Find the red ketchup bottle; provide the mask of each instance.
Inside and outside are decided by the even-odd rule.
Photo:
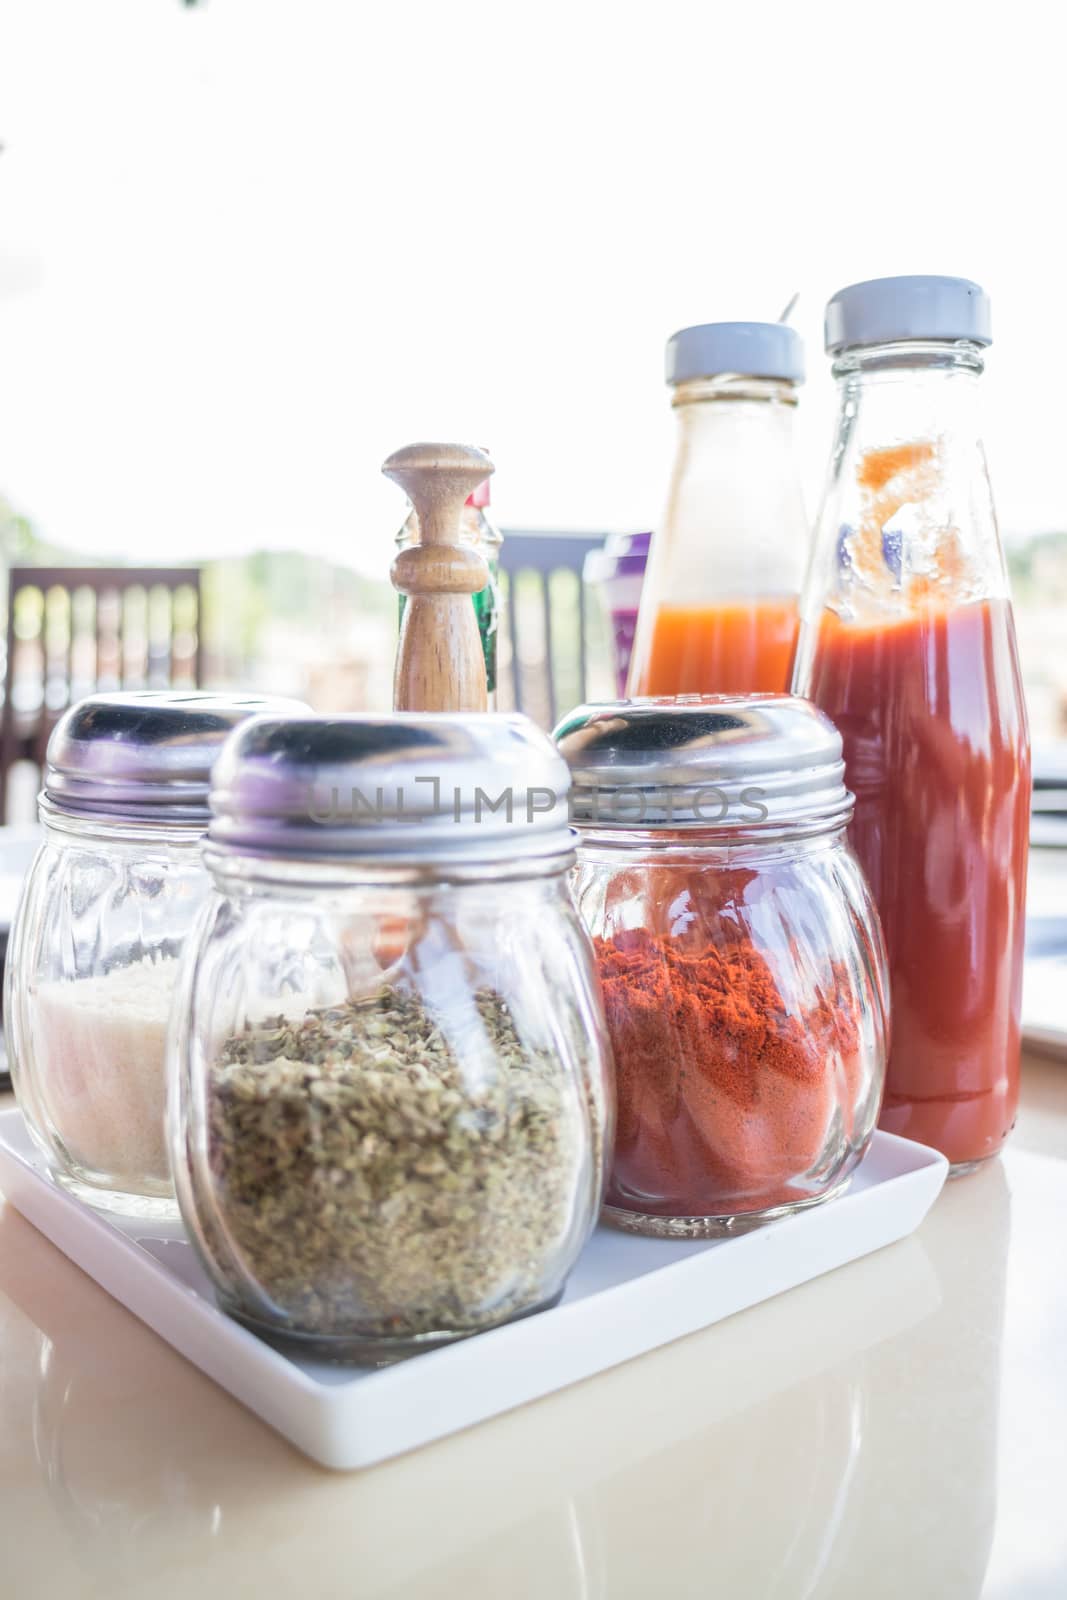
[[[903,277],[856,284],[837,293],[826,308],[826,340],[841,398],[837,433],[803,601],[793,687],[827,712],[843,734],[847,781],[857,800],[849,839],[866,871],[882,918],[889,958],[892,1039],[881,1127],[939,1148],[960,1172],[998,1153],[1013,1124],[1018,1100],[1021,984],[1031,777],[1028,733],[1008,585],[979,428],[978,387],[990,334],[989,302],[977,284],[948,277]]]

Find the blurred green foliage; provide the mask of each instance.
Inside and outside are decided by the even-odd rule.
[[[1020,607],[1045,606],[1067,603],[1067,532],[1045,532],[1014,541],[1007,546],[1006,555],[1014,602]]]
[[[327,636],[347,633],[354,620],[379,616],[393,623],[396,597],[388,581],[368,579],[346,567],[297,550],[259,551],[243,556],[188,563],[200,567],[203,599],[203,641],[208,669],[230,678],[240,676],[245,665],[257,662],[265,646],[268,626],[287,623],[296,632],[306,631],[320,647]],[[123,565],[123,561],[104,551],[93,557],[50,543],[36,534],[31,521],[0,498],[0,564],[5,568],[15,564],[72,566]],[[192,616],[185,620],[176,613],[178,626],[192,626]],[[179,591],[175,603],[181,605],[184,592]],[[188,608],[192,607],[192,590],[187,593]],[[0,587],[0,602],[7,587]]]

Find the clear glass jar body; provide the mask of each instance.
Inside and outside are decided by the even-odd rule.
[[[677,447],[665,512],[653,537],[628,681],[630,695],[778,692],[787,689],[797,629],[797,600],[808,555],[808,526],[794,451],[794,426],[798,392],[794,384],[774,380],[724,376],[686,381],[674,387],[672,402],[678,417]]]
[[[632,1232],[701,1238],[734,1232],[822,1200],[839,1191],[866,1150],[879,1112],[886,1050],[884,950],[869,891],[839,828],[829,836],[730,843],[676,831],[582,832],[575,884],[576,902],[594,941],[616,1067],[617,1128],[606,1215]]]
[[[911,342],[848,352],[836,361],[841,407],[829,478],[804,596],[794,690],[811,698],[835,723],[843,736],[847,783],[857,799],[849,835],[878,903],[889,956],[894,1033],[881,1126],[939,1148],[958,1171],[997,1153],[1014,1123],[1019,1089],[1021,989],[1031,780],[1029,738],[1008,587],[979,427],[978,408],[982,351],[972,343]]]
[[[587,937],[574,911],[563,870],[537,878],[482,871],[467,882],[443,882],[397,869],[254,861],[211,851],[217,887],[188,951],[174,1037],[171,1119],[172,1156],[181,1211],[225,1309],[257,1328],[349,1360],[384,1361],[484,1329],[553,1303],[598,1216],[614,1114],[609,1052]]]
[[[485,559],[489,572],[489,583],[472,597],[478,623],[487,680],[488,711],[496,709],[497,663],[497,648],[502,607],[500,591],[500,550],[503,543],[503,536],[487,515],[484,507],[488,505],[487,485],[466,501],[461,518],[461,540]],[[397,549],[407,548],[419,542],[420,536],[417,512],[411,510],[396,539]],[[398,595],[400,620],[403,618],[406,596]]]
[[[46,834],[28,875],[10,941],[5,979],[5,1023],[9,1061],[19,1106],[56,1179],[95,1206],[140,1215],[176,1215],[166,1138],[166,1034],[183,942],[209,892],[210,881],[201,858],[202,829],[199,825],[162,827],[75,818],[44,802],[40,808]]]

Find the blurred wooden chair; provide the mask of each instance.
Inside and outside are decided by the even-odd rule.
[[[70,704],[97,690],[191,688],[199,686],[201,674],[201,570],[194,567],[55,567],[13,566],[9,574],[8,618],[3,707],[0,717],[0,821],[6,817],[8,777],[15,762],[28,759],[43,770],[47,741],[56,721]]]
[[[503,604],[507,620],[505,637],[498,641],[498,708],[522,711],[549,730],[562,712],[588,698],[592,666],[606,653],[604,629],[597,598],[587,591],[581,576],[587,553],[604,543],[604,536],[505,530],[500,562],[506,585]]]

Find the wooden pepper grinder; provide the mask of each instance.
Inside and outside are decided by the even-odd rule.
[[[486,670],[475,609],[470,599],[487,585],[490,573],[482,556],[459,542],[464,501],[495,469],[487,454],[473,447],[443,443],[414,443],[395,452],[385,462],[381,471],[406,491],[418,516],[420,543],[400,551],[391,567],[393,586],[409,598],[403,615],[394,682],[394,710],[433,712],[475,712],[487,710]]]

